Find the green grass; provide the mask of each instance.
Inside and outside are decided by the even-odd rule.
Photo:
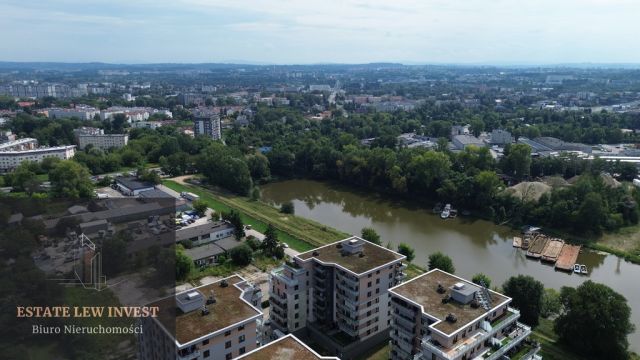
[[[356,359],[360,360],[388,360],[391,348],[390,343],[386,342],[381,346],[373,349],[367,352],[361,356]]]
[[[298,251],[306,251],[348,237],[349,235],[316,222],[293,215],[283,214],[277,209],[265,203],[258,201],[252,201],[248,198],[221,192],[199,186],[179,184],[171,180],[164,180],[162,184],[178,192],[187,191],[197,194],[211,208],[217,212],[235,210],[241,213],[242,219],[245,224],[250,225],[259,232],[265,232],[268,223],[274,225],[278,231],[279,240],[285,242],[292,248]]]
[[[406,273],[406,277],[405,281],[411,279],[420,275],[426,272],[427,270],[419,266],[412,263],[408,263],[408,265],[404,272]]]
[[[531,338],[537,341],[541,344],[541,350],[539,354],[546,360],[580,360],[581,357],[572,353],[561,345],[556,342],[558,338],[553,329],[553,321],[547,319],[541,318],[538,326],[534,330]]]

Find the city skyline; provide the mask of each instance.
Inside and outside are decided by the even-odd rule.
[[[566,0],[519,4],[515,7],[502,0],[489,2],[473,1],[453,4],[442,1],[401,1],[390,3],[379,1],[328,1],[321,4],[295,1],[280,2],[278,6],[255,0],[241,2],[193,0],[167,2],[135,1],[93,1],[89,4],[75,0],[53,4],[38,0],[27,4],[10,0],[0,6],[7,20],[0,25],[1,30],[15,35],[4,40],[9,50],[0,61],[102,62],[111,63],[204,63],[293,64],[396,62],[408,64],[527,65],[546,64],[618,64],[639,63],[640,51],[632,46],[634,29],[640,29],[633,16],[640,12],[640,3],[628,0]]]

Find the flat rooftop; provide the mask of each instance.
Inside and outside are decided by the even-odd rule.
[[[209,296],[211,290],[214,290],[216,303],[208,305],[209,314],[203,316],[200,309],[185,313],[178,309],[175,296],[171,296],[153,303],[148,306],[160,306],[159,314],[157,318],[169,333],[174,334],[174,338],[181,344],[185,344],[204,336],[246,320],[261,313],[241,299],[241,290],[234,285],[245,280],[235,275],[225,279],[228,283],[227,287],[220,286],[222,280],[186,291],[187,292],[199,291],[205,298]]]
[[[330,359],[339,359],[336,357],[325,357],[321,356],[309,348],[302,342],[294,336],[290,334],[257,349],[238,359],[247,360],[271,360],[275,359],[280,360],[307,360]]]
[[[445,304],[441,300],[451,293],[450,289],[454,284],[461,283],[474,287],[479,287],[476,284],[438,269],[435,269],[391,289],[390,292],[401,296],[423,307],[424,313],[441,321],[432,326],[436,329],[446,334],[450,334],[464,327],[469,323],[478,318],[491,313],[482,307],[473,308],[470,304],[462,304],[452,300]],[[500,304],[508,300],[509,298],[496,292],[489,290],[492,298],[491,307],[494,308]],[[454,324],[446,320],[447,315],[451,313],[455,315],[457,320]],[[440,283],[446,291],[442,294],[438,293],[437,289]]]
[[[394,261],[404,259],[405,256],[357,237],[351,237],[310,251],[299,254],[297,258],[304,260],[315,258],[325,263],[331,263],[339,265],[357,274],[363,273]],[[353,240],[362,241],[362,256],[358,253],[348,254],[343,251],[346,244]]]

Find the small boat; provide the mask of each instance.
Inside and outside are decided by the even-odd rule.
[[[575,274],[576,273],[580,274],[581,272],[581,265],[579,264],[574,264],[573,270]]]
[[[440,215],[442,219],[446,219],[449,218],[451,210],[451,206],[450,204],[446,204]]]
[[[584,265],[580,265],[580,270],[581,274],[586,275],[588,274],[587,266],[583,264]]]

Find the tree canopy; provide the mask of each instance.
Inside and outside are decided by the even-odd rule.
[[[503,290],[505,294],[513,299],[511,305],[521,311],[520,321],[528,325],[533,326],[538,325],[542,306],[542,299],[544,292],[544,285],[530,276],[526,275],[517,275],[509,278],[503,285]]]

